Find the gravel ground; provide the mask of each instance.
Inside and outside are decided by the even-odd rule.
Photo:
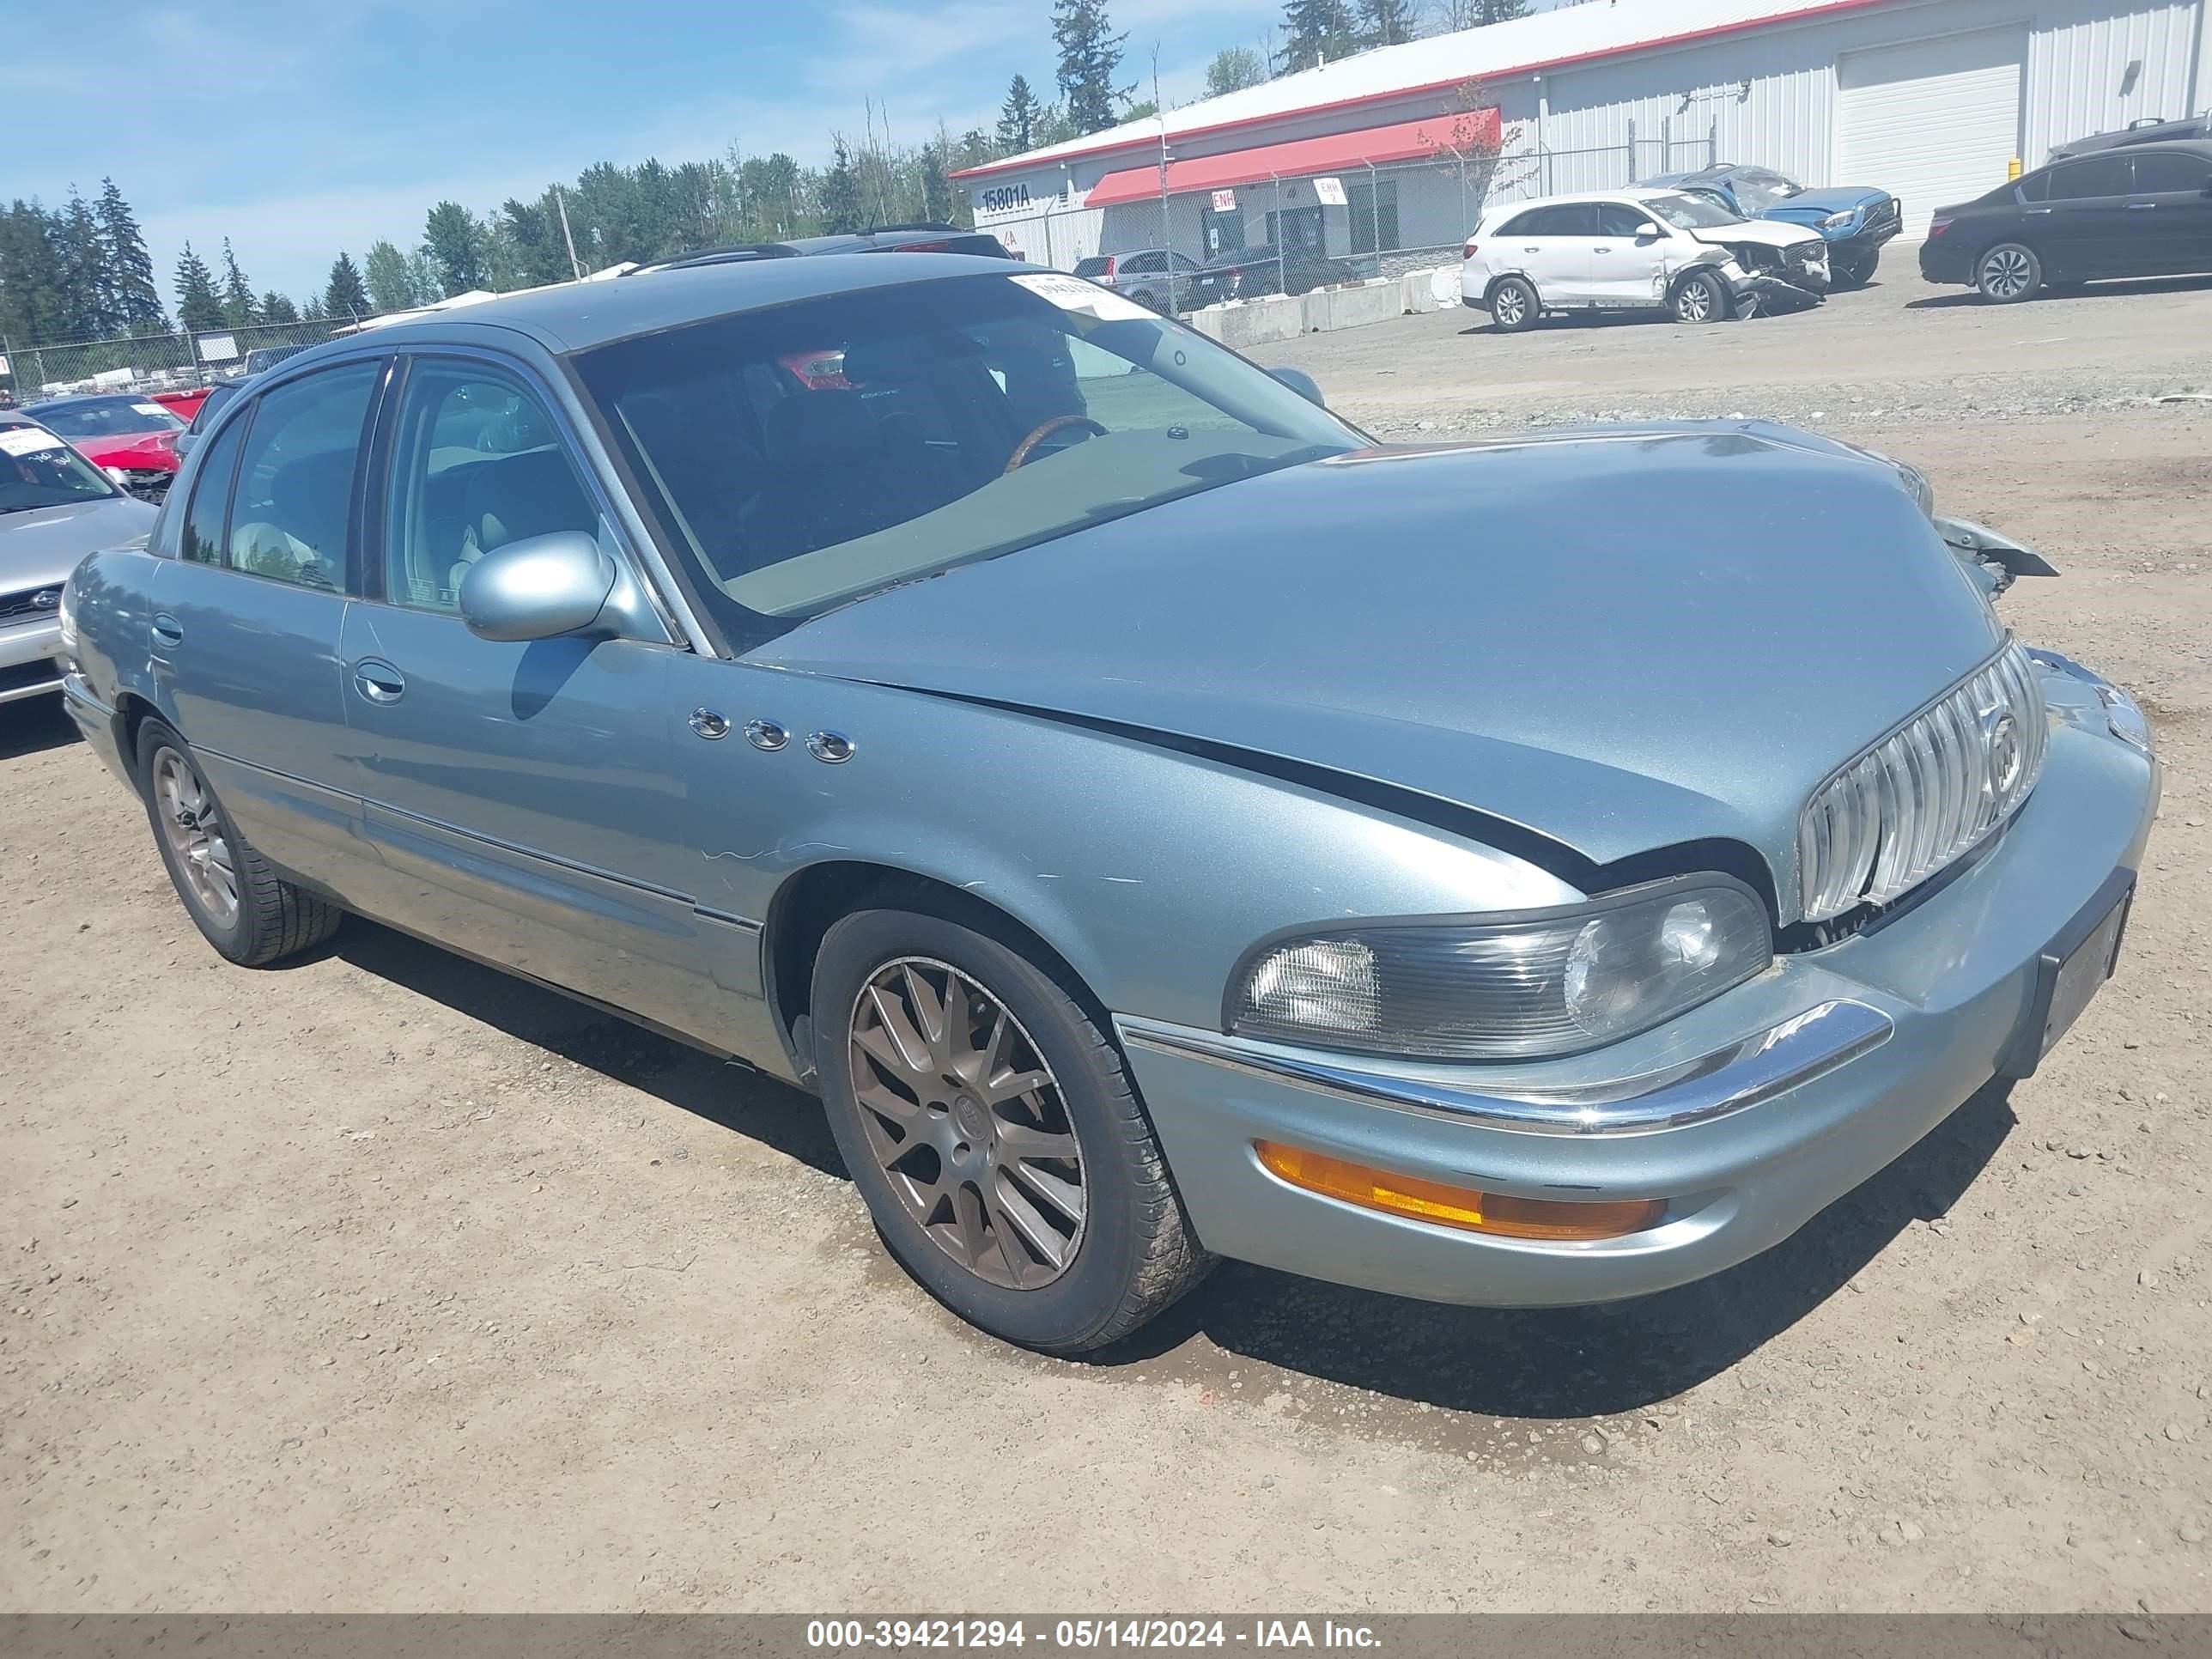
[[[2203,1030],[2212,926],[2212,408],[2145,400],[2212,374],[2212,288],[2155,287],[1990,312],[1898,277],[1814,314],[1711,328],[1559,326],[1516,339],[1464,332],[1474,313],[1418,318],[1288,349],[1356,416],[1392,436],[1623,413],[1814,416],[1921,463],[1946,504],[2044,546],[2065,572],[2006,598],[2021,632],[2111,671],[2144,694],[2169,764],[2166,799],[2119,973],[2034,1079],[1978,1095],[1917,1148],[1771,1253],[1706,1284],[1613,1310],[1506,1314],[1421,1306],[1231,1266],[1128,1351],[1079,1365],[1010,1352],[960,1328],[883,1261],[810,1101],[379,928],[358,923],[303,966],[247,973],[214,959],[171,896],[140,811],[48,712],[0,708],[0,1000],[14,1029],[0,1067],[0,1607],[9,1610],[1006,1609],[2212,1609],[2212,1085]]]

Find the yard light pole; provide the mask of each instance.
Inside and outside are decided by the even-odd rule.
[[[1165,120],[1165,111],[1160,98],[1158,71],[1158,46],[1157,41],[1152,51],[1155,114],[1158,125],[1159,155],[1158,160],[1160,205],[1162,209],[1160,244],[1167,272],[1168,313],[1171,318],[1179,314],[1170,216],[1169,167],[1170,157]]]

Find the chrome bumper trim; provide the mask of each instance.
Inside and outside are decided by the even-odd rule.
[[[1648,1133],[1713,1120],[1753,1106],[1854,1060],[1887,1041],[1894,1028],[1888,1016],[1862,1002],[1838,999],[1824,1002],[1775,1026],[1679,1065],[1621,1079],[1552,1090],[1501,1083],[1493,1092],[1468,1085],[1462,1067],[1452,1073],[1377,1071],[1336,1056],[1141,1018],[1116,1018],[1124,1042],[1140,1049],[1195,1058],[1254,1076],[1367,1104],[1530,1134],[1598,1136]]]

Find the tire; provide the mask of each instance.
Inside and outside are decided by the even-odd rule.
[[[137,774],[157,848],[189,916],[218,953],[240,966],[263,966],[297,954],[330,938],[344,914],[337,907],[279,877],[235,829],[202,775],[190,748],[170,726],[150,718],[139,729],[136,748]],[[220,899],[226,888],[232,896],[228,907]],[[179,805],[190,811],[189,820],[178,812]]]
[[[2043,284],[2041,261],[2033,250],[2019,242],[2003,242],[1985,250],[1975,261],[1975,285],[1987,301],[2002,304],[2015,303],[2032,297]]]
[[[1542,315],[1540,300],[1532,285],[1521,277],[1507,276],[1493,285],[1489,295],[1489,307],[1497,331],[1516,332],[1533,327]]]
[[[1705,272],[1692,272],[1677,285],[1669,301],[1669,311],[1676,322],[1699,325],[1720,320],[1729,313],[1728,289],[1718,277]]]
[[[981,913],[960,921],[926,909],[868,908],[841,918],[824,936],[813,976],[811,1022],[830,1124],[853,1180],[892,1257],[949,1310],[987,1333],[1018,1346],[1062,1356],[1090,1352],[1129,1334],[1188,1291],[1212,1266],[1191,1230],[1158,1141],[1115,1047],[1076,987],[1034,957],[1016,933]],[[1000,1056],[994,1076],[1044,1080],[994,1098],[973,1080],[991,1067],[981,1050]],[[960,1010],[965,1018],[928,1022],[928,1008]],[[1018,1158],[1010,1151],[1017,1133],[1039,1152]],[[1042,1251],[1024,1235],[1050,1228]],[[919,1066],[904,1064],[909,1044],[921,1048]],[[1079,1217],[1060,1206],[1079,1193]],[[1073,1141],[1075,1156],[1045,1151]],[[1007,1207],[1006,1188],[1027,1208]]]
[[[1832,291],[1847,291],[1863,288],[1871,280],[1878,268],[1880,256],[1877,249],[1863,256],[1859,259],[1841,261],[1833,265],[1831,286]]]

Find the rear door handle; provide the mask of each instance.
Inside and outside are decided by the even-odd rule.
[[[151,637],[156,645],[165,647],[173,647],[183,643],[184,631],[177,620],[171,613],[157,613],[152,617],[150,626]]]
[[[2159,204],[2154,202],[2142,202],[2141,203],[2130,203],[2126,204],[2128,210],[2154,210]]]
[[[356,665],[354,683],[358,692],[367,700],[378,704],[397,703],[404,693],[404,678],[395,667],[380,659],[367,658]]]
[[[2042,207],[2030,206],[2025,209],[2025,212],[2031,215],[2048,215],[2055,211],[2052,208],[2046,206]]]

